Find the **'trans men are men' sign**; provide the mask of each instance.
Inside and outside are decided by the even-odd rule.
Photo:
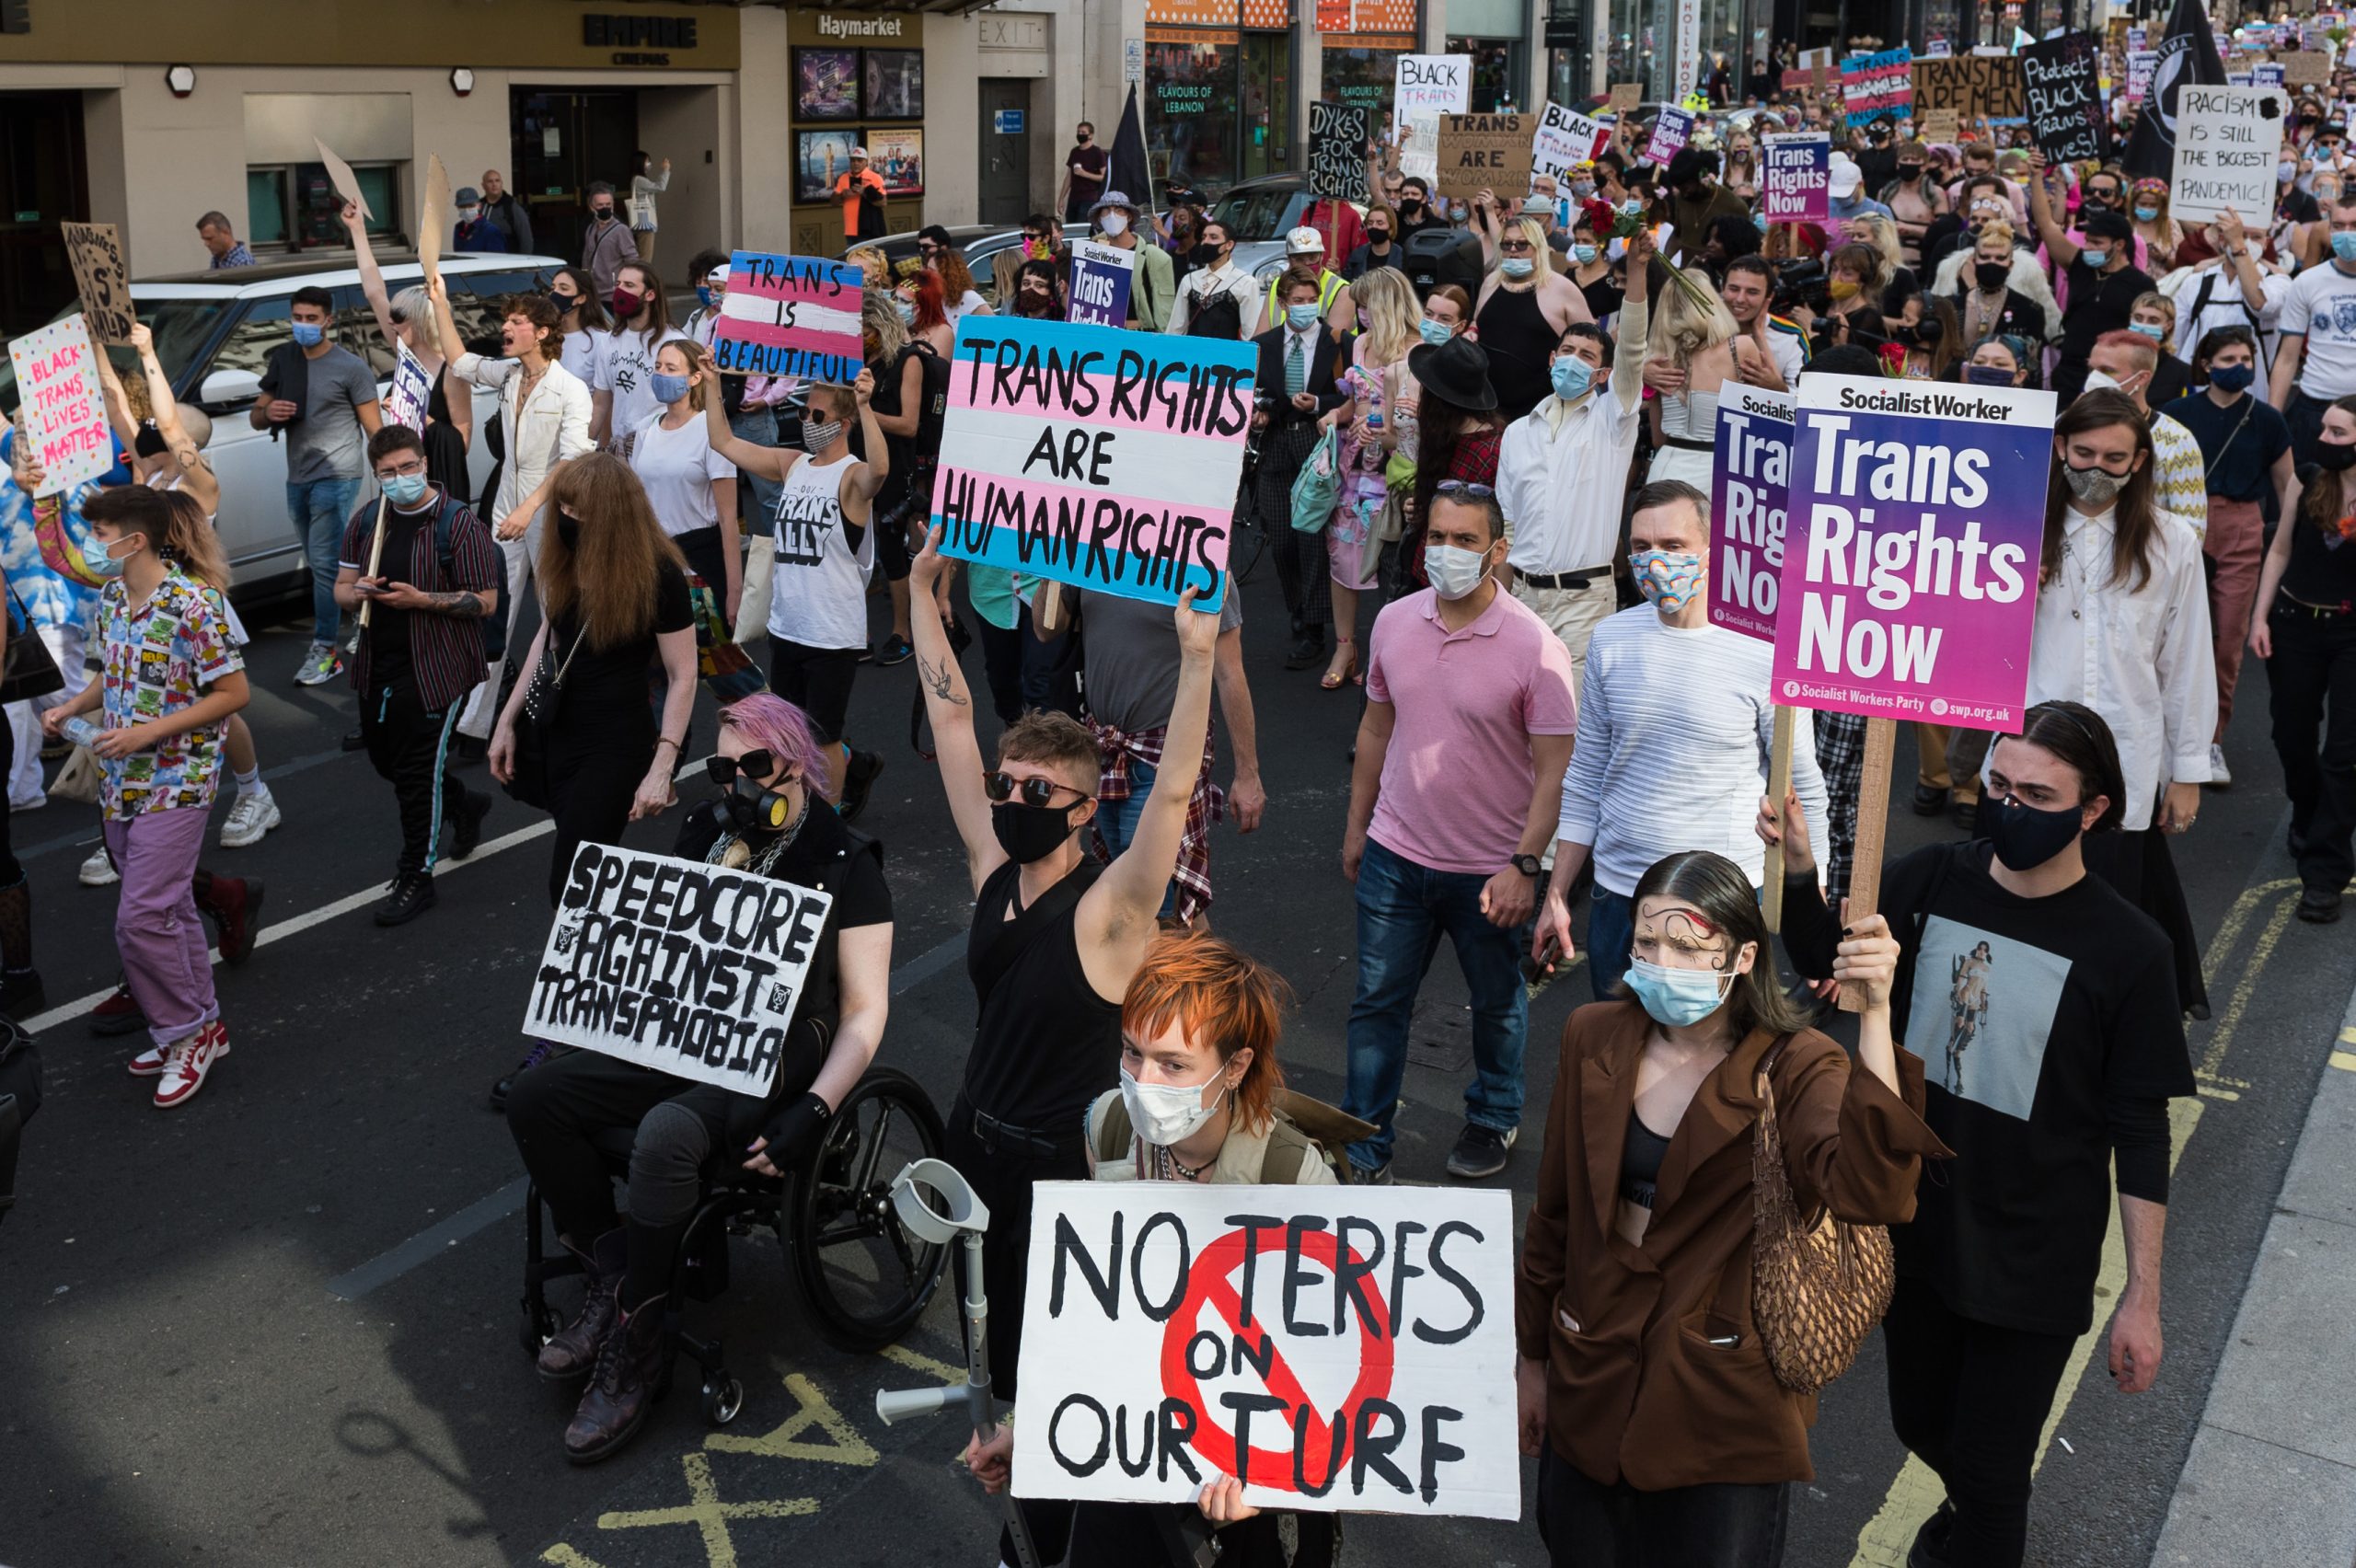
[[[2276,162],[2282,137],[2282,99],[2279,89],[2177,84],[2177,133],[2170,193],[2171,210],[2179,221],[2211,223],[2228,206],[2247,221],[2258,221],[2272,211],[2276,188]]]
[[[1172,605],[1192,586],[1196,610],[1217,610],[1224,600],[1234,499],[1253,406],[1257,345],[1209,338],[1172,337],[1049,320],[970,315],[959,322],[930,524],[943,529],[942,553],[1131,598]]]
[[[583,844],[575,855],[534,984],[524,1032],[758,1098],[772,1086],[796,1005],[831,906],[831,894],[749,872],[606,846]]]

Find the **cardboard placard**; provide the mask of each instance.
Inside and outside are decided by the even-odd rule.
[[[2050,390],[1960,386],[1813,373],[1800,381],[1772,688],[1777,703],[1888,719],[1926,720],[1983,729],[2016,728],[2024,710],[2056,400]]]
[[[105,344],[128,344],[136,316],[118,232],[113,225],[67,222],[60,225],[84,315],[95,340]]]
[[[350,165],[326,146],[322,141],[315,136],[314,145],[336,191],[343,200],[357,206],[364,220],[370,219],[374,215]]]
[[[1370,136],[1369,111],[1366,105],[1318,100],[1310,105],[1310,145],[1309,189],[1312,195],[1346,200],[1362,204],[1369,200],[1366,148]]]
[[[1911,50],[1902,48],[1844,59],[1841,66],[1842,98],[1846,123],[1859,126],[1885,117],[1894,120],[1908,118],[1912,112],[1913,97]]]
[[[388,390],[384,400],[384,423],[400,425],[422,433],[425,428],[433,379],[406,343],[401,343]]]
[[[1729,382],[1720,399],[1712,489],[1708,620],[1713,624],[1761,641],[1773,642],[1789,505],[1789,477],[1794,434],[1794,395]]]
[[[2016,118],[2025,113],[2021,75],[2010,57],[1975,55],[1920,61],[1912,64],[1913,109],[1918,115],[1929,110],[1952,110],[1967,120]]]
[[[1683,148],[1692,133],[1695,123],[1695,115],[1681,109],[1663,108],[1657,116],[1642,161],[1658,166],[1665,165]]]
[[[1643,94],[1643,84],[1635,82],[1611,84],[1605,107],[1611,113],[1619,114],[1634,110],[1641,104]]]
[[[1225,595],[1233,506],[1253,403],[1257,345],[1217,339],[1129,333],[1115,328],[996,316],[968,316],[958,326],[930,523],[943,528],[942,554],[1153,603],[1176,604],[1183,588],[1195,587],[1198,610],[1218,609]]]
[[[1532,144],[1532,172],[1565,180],[1572,167],[1591,161],[1609,140],[1610,128],[1600,121],[1549,101],[1542,110]]]
[[[452,208],[452,192],[447,173],[438,155],[430,155],[428,170],[422,200],[418,236],[418,250],[422,271],[429,279],[438,277],[438,264]]]
[[[1136,263],[1135,253],[1114,246],[1078,239],[1070,245],[1070,276],[1067,319],[1077,323],[1119,328],[1126,326]]]
[[[2108,119],[2099,81],[2101,40],[2095,33],[2078,30],[2024,48],[2017,56],[2023,78],[2025,111],[2035,144],[2052,163],[2098,160],[2109,156]]]
[[[19,440],[29,439],[43,473],[38,497],[67,492],[108,471],[113,465],[115,449],[93,347],[84,317],[78,314],[51,323],[8,343],[19,402]]]
[[[2302,86],[2328,84],[2334,66],[2334,56],[2328,45],[2321,50],[2308,49],[2279,56],[2284,81],[2290,85]]]
[[[2273,211],[2277,156],[2281,144],[2282,96],[2279,89],[2233,86],[2214,86],[2180,82],[2177,88],[2176,141],[2170,184],[2170,210],[2179,222],[2208,223],[2229,205],[2247,221],[2261,219]]]
[[[854,382],[863,363],[860,315],[864,276],[856,265],[839,261],[739,250],[732,253],[728,286],[711,343],[715,367],[723,373],[784,375],[844,386]]]
[[[1916,115],[1916,134],[1927,144],[1955,143],[1959,139],[1960,117],[1956,110],[1948,109]]]
[[[1531,170],[1535,116],[1514,114],[1452,114],[1440,116],[1436,194],[1470,201],[1484,189],[1494,191],[1501,202],[1514,202],[1527,190]]]
[[[1829,133],[1801,133],[1761,137],[1762,160],[1760,190],[1760,211],[1769,223],[1829,223],[1831,140]]]
[[[1014,1428],[1013,1487],[1018,1496],[1187,1504],[1215,1473],[1238,1477],[1247,1504],[1288,1510],[1518,1518],[1520,1509],[1513,1366],[1514,1241],[1510,1195],[1501,1190],[1297,1185],[1240,1187],[1126,1180],[1037,1184],[1020,1366],[1025,1416]]]

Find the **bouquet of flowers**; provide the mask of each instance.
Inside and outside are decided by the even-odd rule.
[[[1616,205],[1600,197],[1592,197],[1580,203],[1580,213],[1600,240],[1614,239],[1624,240],[1648,227],[1645,220],[1642,202],[1631,198]],[[1669,264],[1663,256],[1664,271],[1692,305],[1706,312],[1715,307],[1716,296],[1686,275],[1682,268]]]

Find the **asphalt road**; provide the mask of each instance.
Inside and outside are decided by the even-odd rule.
[[[606,1465],[573,1470],[560,1456],[567,1401],[537,1381],[516,1347],[521,1167],[482,1091],[514,1057],[527,975],[546,935],[545,838],[535,817],[502,798],[476,859],[443,878],[439,909],[392,933],[366,919],[397,847],[390,794],[361,758],[338,753],[350,695],[289,684],[305,637],[283,624],[255,644],[253,721],[287,823],[255,849],[208,853],[208,864],[268,882],[265,945],[220,986],[235,1052],[188,1108],[158,1113],[121,1066],[139,1041],[95,1041],[71,1018],[42,1032],[51,1099],[31,1130],[17,1208],[0,1233],[0,1560],[17,1568],[512,1563],[719,1568],[803,1557],[837,1564],[992,1562],[993,1509],[955,1466],[950,1420],[884,1429],[872,1412],[875,1389],[928,1380],[961,1359],[945,1296],[890,1358],[841,1355],[817,1341],[768,1239],[739,1242],[733,1291],[699,1316],[725,1334],[750,1397],[733,1426],[708,1428],[685,1370],[641,1440]],[[2355,968],[2347,928],[2298,925],[2260,671],[2251,670],[2228,748],[2238,783],[2209,797],[2181,866],[2210,959],[2217,1018],[2192,1030],[2203,1096],[2180,1105],[2159,1387],[2131,1400],[2111,1389],[2098,1346],[2069,1393],[2039,1473],[2030,1561],[2079,1568],[2147,1563],[2234,1313]],[[1272,803],[1263,832],[1215,840],[1216,925],[1278,966],[1299,994],[1284,1055],[1299,1087],[1338,1100],[1353,954],[1351,891],[1336,862],[1357,698],[1281,670],[1281,608],[1266,567],[1247,588],[1246,644]],[[970,902],[932,770],[905,746],[914,665],[860,674],[853,730],[891,759],[865,825],[888,846],[899,985],[884,1053],[948,1105],[971,1024],[972,997],[955,956]],[[1888,1429],[1877,1341],[1821,1401],[1814,1482],[1796,1488],[1788,1563],[1894,1563],[1931,1502]],[[112,895],[74,881],[98,830],[90,810],[60,802],[13,820],[35,890],[40,955],[53,1006],[100,995],[113,983]],[[1534,1563],[1544,1557],[1533,1526],[1362,1518],[1348,1528],[1352,1562]],[[1465,1071],[1411,1066],[1398,1163],[1403,1179],[1441,1182]],[[1528,1083],[1533,1118],[1550,1094],[1561,1021],[1588,992],[1581,971],[1533,1004]],[[1463,1052],[1461,983],[1447,957],[1435,967],[1420,1033],[1435,1061]],[[1893,853],[1947,830],[1905,812],[1891,820]],[[1537,1152],[1525,1145],[1506,1177],[1526,1202]],[[632,844],[667,847],[668,823],[635,829]]]

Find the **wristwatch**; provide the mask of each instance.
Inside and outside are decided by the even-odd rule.
[[[1534,879],[1540,875],[1542,868],[1540,857],[1530,854],[1516,854],[1511,860],[1512,869],[1524,875]]]

